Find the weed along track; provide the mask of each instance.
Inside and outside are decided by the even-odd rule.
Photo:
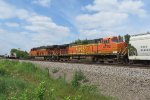
[[[36,63],[34,64],[29,62],[4,60],[0,60],[0,100],[47,100],[100,100],[114,100],[116,99],[108,96],[105,96],[101,94],[98,94],[96,86],[90,85],[82,85],[80,82],[84,80],[85,80],[85,78],[82,72],[76,72],[72,77],[72,79],[70,83],[69,84],[66,80],[66,74],[56,79],[53,79],[53,78],[49,76],[50,72],[49,70],[45,69],[41,69],[39,65]],[[54,73],[59,73],[59,69],[55,69],[51,72]]]
[[[57,79],[61,77],[65,78],[67,81],[68,82],[72,83],[72,78],[74,77],[74,73],[77,71],[81,71],[83,74],[83,80],[79,81],[80,84],[88,84],[95,85],[100,91],[102,93],[105,95],[107,95],[119,98],[119,100],[149,100],[150,98],[150,94],[149,96],[150,90],[150,69],[140,68],[136,68],[120,67],[116,67],[108,65],[101,65],[83,64],[68,63],[52,62],[34,61],[24,61],[27,62],[31,62],[35,64],[39,65],[43,68],[48,68],[49,70],[49,74],[55,78]],[[76,84],[77,83],[73,84],[76,85]]]

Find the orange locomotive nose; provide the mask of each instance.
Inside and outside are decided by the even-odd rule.
[[[98,52],[105,55],[105,54],[109,55],[107,54],[117,54],[122,52],[127,46],[125,42],[122,41],[124,40],[120,37],[109,37],[107,38],[103,38],[101,41],[101,42],[98,47]]]

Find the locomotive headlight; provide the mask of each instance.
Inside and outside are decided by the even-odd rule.
[[[117,53],[117,51],[113,51],[113,53]]]

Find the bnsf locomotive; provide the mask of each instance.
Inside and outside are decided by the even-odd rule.
[[[44,60],[59,61],[79,60],[81,61],[84,60],[95,62],[98,62],[105,63],[103,62],[122,63],[126,63],[130,62],[131,63],[140,62],[149,63],[150,61],[150,35],[149,33],[147,34],[143,34],[131,36],[130,39],[129,43],[124,42],[122,38],[119,36],[108,37],[99,39],[91,40],[89,40],[87,44],[80,44],[82,45],[76,44],[71,44],[59,45],[45,46],[34,48],[32,48],[30,52],[30,56],[33,58],[43,58]]]

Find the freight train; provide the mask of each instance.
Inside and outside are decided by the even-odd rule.
[[[83,44],[76,44],[74,43],[61,45],[43,46],[35,48],[32,48],[30,51],[30,56],[33,58],[39,59],[42,58],[45,60],[56,61],[67,61],[76,60],[80,61],[84,60],[89,61],[103,63],[107,62],[112,63],[135,63],[139,62],[143,63],[148,64],[150,63],[150,33],[146,33],[148,34],[143,34],[135,35],[131,36],[130,39],[129,43],[125,42],[120,36],[115,36],[97,39],[87,41],[87,43]]]

